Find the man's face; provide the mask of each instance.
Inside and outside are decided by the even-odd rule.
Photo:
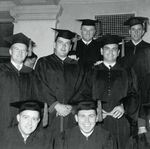
[[[93,26],[89,26],[83,25],[81,28],[81,35],[83,40],[87,42],[90,41],[91,41],[95,34],[95,27]]]
[[[27,46],[24,44],[20,43],[16,43],[12,45],[9,51],[10,55],[11,55],[11,59],[15,62],[19,64],[23,63],[23,62],[25,59],[27,55]]]
[[[37,127],[37,126],[40,121],[39,112],[37,111],[27,110],[22,111],[19,115],[18,113],[17,117],[18,125],[19,129],[24,136],[29,135],[33,132],[34,132]]]
[[[111,64],[112,63],[116,62],[116,60],[119,55],[118,45],[116,44],[106,44],[108,45],[103,45],[105,46],[101,49],[101,53],[103,56],[103,61]]]
[[[80,110],[76,116],[75,114],[75,119],[77,123],[78,121],[78,125],[81,131],[87,134],[91,133],[93,131],[97,121],[97,116],[95,110]]]
[[[69,39],[61,38],[63,37],[58,37],[57,42],[56,40],[55,53],[59,58],[66,58],[69,51],[70,51],[71,47],[71,41]]]
[[[131,39],[135,42],[137,42],[141,40],[143,35],[144,35],[144,30],[141,24],[136,24],[138,25],[131,26],[130,31],[129,29],[129,33],[131,37]]]

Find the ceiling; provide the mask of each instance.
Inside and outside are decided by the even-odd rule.
[[[60,1],[61,0],[0,0],[1,1],[11,1],[17,5],[31,5],[34,4],[32,5],[37,4],[45,4],[54,5],[58,5]]]

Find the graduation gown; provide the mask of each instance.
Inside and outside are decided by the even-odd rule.
[[[36,129],[35,132],[34,132],[29,136],[25,142],[24,141],[24,140],[18,128],[18,126],[16,126],[11,128],[10,128],[6,130],[5,130],[3,138],[2,138],[0,143],[1,145],[1,149],[52,149],[52,138],[48,137],[45,132],[47,132],[41,128],[42,129]]]
[[[62,147],[64,149],[116,149],[115,147],[115,143],[112,138],[109,132],[103,129],[99,126],[95,126],[93,133],[87,138],[82,134],[78,126],[75,127],[64,132],[63,137],[62,135],[63,140],[64,141]],[[60,149],[61,144],[60,144],[57,146],[56,144],[55,149]]]
[[[150,44],[142,40],[139,44],[135,46],[132,41],[130,41],[127,43],[125,43],[125,56],[121,59],[120,60],[122,64],[126,67],[134,68],[133,69],[135,72],[137,77],[139,94],[140,94],[140,101],[142,105],[144,103],[143,92],[145,88],[145,86],[142,86],[143,82],[144,81],[147,74],[150,73]],[[141,118],[141,114],[139,115]],[[141,111],[139,112],[141,113]]]
[[[125,54],[125,56],[131,56],[135,54],[138,54],[139,52],[143,52],[143,50],[149,48],[150,46],[150,44],[142,40],[141,42],[136,45],[135,46],[131,40],[130,41],[124,44]]]
[[[40,91],[38,91],[42,93],[42,99],[48,103],[51,109],[53,109],[54,105],[58,102],[64,104],[69,104],[71,105],[74,101],[78,100],[79,95],[82,90],[85,78],[86,78],[86,74],[83,70],[78,64],[77,61],[71,59],[67,57],[64,61],[63,61],[54,54],[51,55],[47,56],[39,59],[36,65],[35,70],[38,77],[41,83],[42,87],[40,87]],[[62,119],[62,116],[60,119],[60,116],[56,116],[56,111],[51,110],[51,112],[49,115],[49,126],[52,130],[53,133],[54,131],[54,135],[59,133],[60,131],[60,127],[64,129],[72,126],[75,122],[74,118],[71,114]]]
[[[133,137],[130,138],[127,144],[126,149],[149,149],[150,147],[150,132],[146,132],[148,133],[145,133],[138,135],[137,136],[133,138]]]
[[[79,59],[79,62],[84,65],[94,66],[93,65],[94,63],[102,59],[100,52],[100,45],[97,41],[93,40],[87,45],[81,40],[80,39],[77,43],[76,51],[76,55]]]
[[[116,119],[110,116],[108,116],[103,120],[102,124],[104,128],[110,131],[117,141],[117,144],[119,149],[123,149],[125,145],[125,144],[128,139],[130,135],[130,123],[134,123],[137,119],[139,104],[137,93],[137,91],[136,80],[134,80],[134,76],[135,74],[131,71],[125,69],[118,64],[117,64],[110,69],[108,69],[103,63],[95,67],[92,73],[92,77],[88,76],[90,77],[87,81],[86,85],[86,89],[83,91],[82,95],[88,95],[87,93],[93,92],[92,93],[93,99],[98,100],[104,101],[102,105],[102,108],[107,112],[111,112],[114,108],[122,103],[123,104],[125,109],[125,113],[120,119]]]
[[[125,44],[125,56],[121,59],[119,60],[125,65],[123,66],[131,67],[133,68],[137,76],[139,87],[140,91],[141,89],[141,84],[146,75],[146,74],[150,72],[150,44],[142,40],[139,44],[135,46],[132,41],[130,41],[126,43]]]
[[[10,63],[3,63],[5,64],[0,64],[0,131],[4,129],[6,127],[10,127],[15,123],[16,119],[17,110],[9,105],[11,102],[23,100],[30,98],[31,98],[32,94],[33,73],[25,73],[21,70],[19,71]]]

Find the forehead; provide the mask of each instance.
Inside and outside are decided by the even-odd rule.
[[[27,49],[27,46],[25,44],[21,43],[16,43],[11,46],[14,48],[23,49]]]
[[[58,37],[57,41],[68,42],[72,42],[70,41],[72,40],[68,39],[62,37]]]
[[[89,25],[84,25],[83,24],[82,29],[92,30],[95,29],[95,26]]]
[[[20,115],[24,115],[32,117],[38,117],[39,115],[39,111],[31,110],[25,110],[21,112]]]
[[[137,24],[132,26],[131,25],[131,29],[142,29],[144,27],[140,24]]]
[[[118,48],[118,44],[107,44],[103,46],[105,47],[103,48]]]
[[[92,109],[90,110],[80,110],[78,113],[78,115],[89,115],[97,113],[96,112],[96,111]]]

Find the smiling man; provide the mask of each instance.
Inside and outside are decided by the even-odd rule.
[[[131,39],[129,42],[125,43],[125,56],[130,56],[138,53],[144,51],[142,50],[150,46],[150,44],[146,42],[142,39],[146,31],[147,25],[148,18],[142,17],[133,17],[129,18],[126,22],[125,20],[124,25],[129,26],[129,32]]]
[[[1,147],[2,147],[5,149],[48,149],[46,148],[52,149],[51,142],[51,138],[47,138],[44,129],[40,127],[38,129],[38,126],[42,118],[43,114],[42,110],[44,107],[44,103],[40,101],[31,99],[27,100],[19,101],[11,103],[10,104],[11,106],[16,108],[19,110],[17,115],[16,116],[16,117],[18,124],[15,126],[11,128],[5,130],[4,135],[4,136],[2,139],[2,143],[3,143]]]
[[[69,51],[70,51],[72,43],[72,39],[75,35],[74,33],[68,30],[56,29],[52,29],[55,30],[57,34],[55,40],[55,42],[54,53],[50,55],[40,58],[37,63],[35,69],[37,75],[41,83],[40,91],[42,99],[45,99],[46,101],[49,105],[49,113],[50,111],[49,118],[49,126],[48,126],[54,134],[54,136],[57,135],[65,129],[72,126],[73,124],[73,117],[71,121],[71,112],[72,108],[71,103],[77,99],[81,90],[82,90],[83,84],[85,79],[85,75],[83,69],[78,65],[78,61],[72,59],[67,56]]]
[[[33,92],[33,76],[32,72],[30,73],[25,73],[23,69],[23,63],[27,55],[27,51],[29,46],[29,41],[32,40],[22,33],[18,33],[11,36],[4,38],[7,43],[9,47],[10,58],[10,62],[0,64],[0,89],[1,87],[0,94],[0,122],[1,120],[0,127],[0,131],[1,131],[5,128],[13,126],[15,121],[16,110],[15,109],[11,109],[9,105],[11,101],[12,102],[17,100],[19,101],[21,97],[26,99],[27,97],[31,97]],[[35,42],[31,41],[32,45],[33,44]]]
[[[141,100],[141,104],[143,104],[144,103],[143,98],[144,91],[146,90],[144,82],[147,74],[150,72],[150,66],[149,68],[150,60],[150,43],[147,42],[143,40],[143,36],[144,36],[147,30],[147,23],[149,19],[145,17],[130,17],[126,22],[125,20],[124,25],[129,26],[129,31],[130,37],[131,39],[127,42],[126,42],[124,46],[125,52],[125,56],[120,60],[123,62],[125,66],[133,68],[137,76],[138,86],[139,91]],[[144,124],[145,123],[143,119],[141,119],[142,112],[140,109],[139,116],[138,124],[139,126],[139,132],[142,133],[141,128],[145,131],[143,128]]]
[[[83,100],[79,102],[78,102],[75,109],[75,119],[78,125],[78,126],[75,127],[71,129],[66,130],[63,134],[63,148],[66,149],[108,149],[115,149],[115,144],[109,132],[103,129],[100,125],[96,125],[98,119],[97,114],[97,104],[95,101],[91,100],[87,101],[88,100]],[[55,148],[59,149],[59,148],[56,143],[56,147]]]
[[[97,20],[85,19],[78,19],[80,20],[76,20],[82,22],[81,25],[81,39],[77,41],[76,51],[76,55],[79,60],[80,64],[82,64],[82,65],[90,67],[94,65],[93,64],[100,60],[101,60],[101,56],[99,51],[100,47],[100,45],[95,39],[94,41],[94,37],[96,32],[96,23],[98,23],[98,21]]]
[[[117,58],[119,55],[120,50],[119,49],[119,44],[122,40],[122,38],[116,35],[104,35],[101,39],[101,43],[102,47],[101,49],[101,53],[103,57],[103,63],[99,64],[100,65],[95,66],[92,72],[87,79],[85,90],[83,91],[82,95],[87,96],[91,95],[92,94],[94,100],[103,101],[102,106],[102,115],[103,119],[102,124],[105,129],[111,132],[111,133],[117,142],[117,145],[118,149],[124,149],[126,142],[129,138],[131,134],[130,133],[130,129],[131,123],[135,122],[137,121],[137,117],[139,104],[137,92],[136,79],[134,72],[130,69],[127,70],[123,67],[117,62]]]

